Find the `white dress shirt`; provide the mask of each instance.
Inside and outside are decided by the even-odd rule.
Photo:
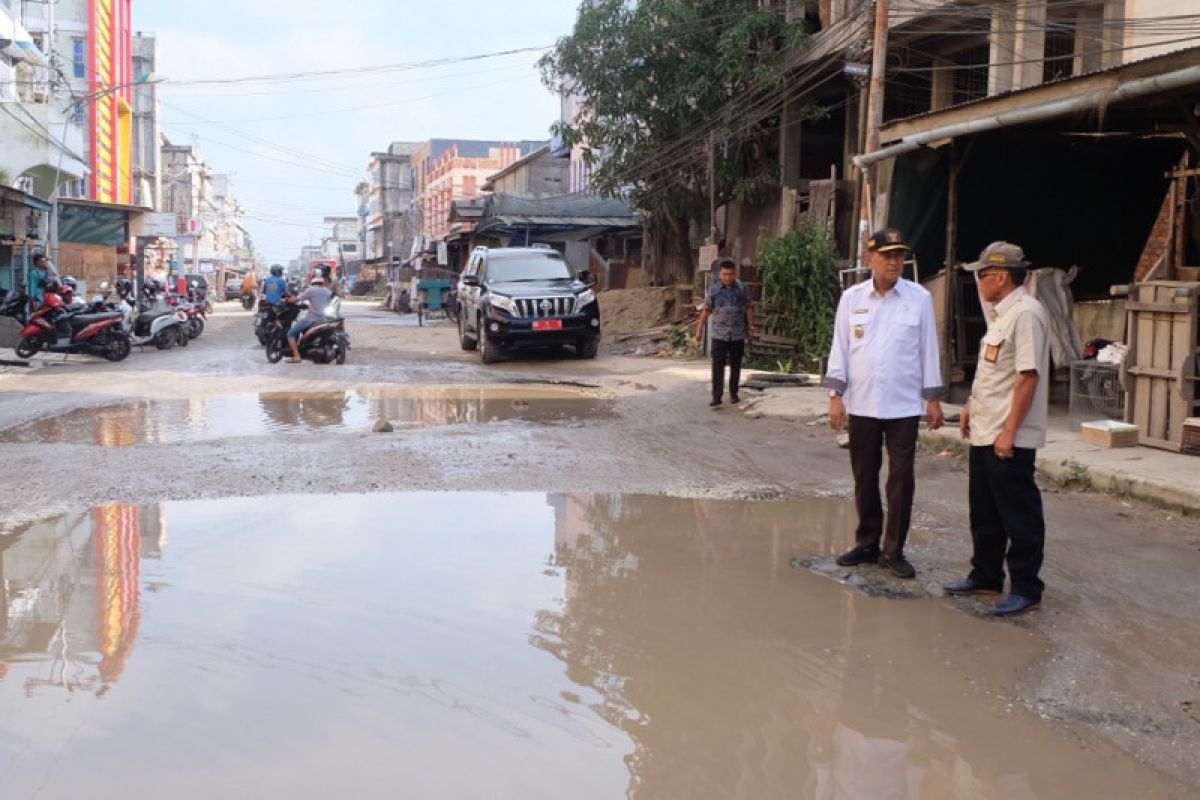
[[[945,393],[941,370],[936,319],[932,299],[928,291],[916,283],[901,278],[892,290],[881,296],[871,279],[845,290],[839,302],[825,380],[825,385],[843,395],[847,412],[852,415],[885,419],[896,419],[923,415],[925,401],[941,398]]]

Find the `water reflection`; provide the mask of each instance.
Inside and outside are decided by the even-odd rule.
[[[373,388],[316,392],[271,392],[171,400],[137,400],[75,410],[61,415],[44,417],[0,432],[0,442],[25,443],[73,443],[117,447],[323,430],[349,432],[368,431],[379,418],[414,427],[524,420],[549,423],[612,415],[612,400],[564,388],[485,386],[481,387]]]
[[[62,517],[0,537],[0,660],[0,677],[8,675],[13,663],[44,664],[44,671],[26,670],[25,695],[52,688],[103,694],[119,680],[134,649],[141,618],[140,560],[161,557],[166,538],[157,510],[125,505],[107,505],[86,514]]]
[[[1087,795],[1080,786],[1104,787],[1099,775],[1063,782],[1061,756],[1071,755],[1072,747],[1041,730],[1038,735],[974,691],[955,667],[965,640],[970,648],[1008,647],[977,673],[1000,682],[1032,653],[1025,637],[920,602],[871,599],[838,589],[824,578],[779,567],[811,530],[825,551],[844,544],[853,516],[843,502],[812,502],[800,510],[793,504],[673,501],[653,497],[558,495],[548,499],[557,517],[552,565],[564,571],[564,604],[535,614],[533,644],[560,659],[570,680],[602,695],[593,710],[631,736],[636,748],[625,760],[630,772],[629,797],[802,797],[820,800],[915,800],[919,798],[1050,798]]]
[[[557,798],[803,798],[811,800],[1051,800],[1070,797],[1166,797],[1166,783],[1134,760],[1008,708],[996,695],[1039,650],[1022,630],[965,616],[944,603],[867,598],[788,563],[793,556],[843,548],[854,516],[844,501],[758,503],[629,496],[416,493],[412,494],[250,498],[171,504],[156,510],[114,505],[0,536],[0,775],[4,798],[109,796],[195,798],[258,796],[301,798],[411,796]],[[120,775],[104,768],[131,753],[154,753]],[[169,559],[149,562],[163,553],[167,513],[173,530]]]

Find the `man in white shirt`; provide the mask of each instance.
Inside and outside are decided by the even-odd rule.
[[[992,594],[1003,590],[1005,559],[1011,585],[1010,593],[994,607],[997,616],[1015,616],[1039,606],[1045,584],[1038,578],[1044,555],[1045,527],[1041,497],[1034,478],[1036,450],[1045,444],[1049,380],[1049,346],[1044,308],[1023,288],[1029,264],[1020,246],[997,241],[984,249],[979,261],[965,267],[975,273],[989,324],[981,345],[971,396],[960,421],[961,436],[970,440],[969,473],[969,503],[973,549],[972,570],[967,578],[943,587],[951,595]]]
[[[915,488],[914,468],[919,418],[924,410],[930,429],[938,429],[945,419],[938,399],[944,395],[935,313],[930,293],[916,283],[902,278],[906,251],[910,249],[897,229],[883,229],[872,235],[867,243],[867,262],[873,278],[846,290],[839,301],[825,382],[830,391],[829,422],[836,432],[849,425],[850,455],[859,523],[854,548],[836,558],[843,567],[875,562],[903,579],[915,577],[915,570],[904,555]],[[888,452],[887,505],[886,523],[878,484],[884,446]]]

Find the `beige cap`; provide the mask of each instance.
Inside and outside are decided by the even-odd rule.
[[[1030,266],[1021,247],[1007,242],[997,241],[987,246],[982,252],[978,261],[965,266],[966,270],[974,272],[989,268],[1024,269]]]

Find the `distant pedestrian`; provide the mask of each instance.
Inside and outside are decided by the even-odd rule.
[[[703,309],[695,329],[695,339],[701,342],[706,324],[711,316],[713,322],[710,338],[712,362],[712,377],[711,381],[712,399],[709,406],[716,407],[723,403],[725,370],[728,364],[730,397],[733,403],[738,403],[741,365],[745,354],[745,345],[752,337],[753,312],[751,299],[745,287],[736,277],[736,263],[731,258],[719,258],[713,262],[713,268],[718,274],[718,279],[710,288],[705,298]]]
[[[915,489],[915,459],[919,418],[924,410],[930,430],[940,428],[944,418],[939,399],[944,393],[934,308],[930,294],[922,286],[902,278],[905,254],[910,249],[899,230],[885,229],[872,234],[867,243],[867,262],[873,278],[844,291],[838,306],[825,383],[830,389],[829,419],[835,432],[849,425],[850,455],[859,521],[854,548],[836,558],[839,565],[850,566],[876,562],[901,578],[913,578],[916,571],[904,556]],[[883,448],[888,454],[886,526],[879,485]]]
[[[1041,496],[1034,477],[1036,450],[1045,444],[1049,375],[1049,346],[1044,308],[1024,288],[1029,263],[1019,245],[996,241],[984,250],[979,261],[967,266],[974,274],[986,308],[988,329],[982,341],[970,399],[961,416],[960,431],[969,442],[969,492],[970,522],[973,548],[972,569],[967,578],[943,587],[951,595],[1000,593],[1004,584],[1006,558],[1011,592],[994,607],[996,616],[1013,616],[1038,607],[1045,587],[1039,576],[1044,554],[1045,526]]]
[[[38,254],[33,257],[32,264],[28,270],[26,293],[35,306],[40,305],[44,299],[44,291],[43,282],[48,276],[48,260],[44,254]]]

